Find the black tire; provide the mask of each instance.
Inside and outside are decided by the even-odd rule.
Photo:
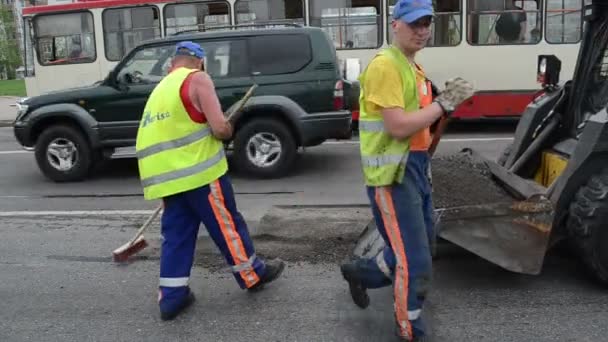
[[[234,161],[238,170],[247,174],[262,178],[275,178],[283,176],[289,171],[296,157],[297,153],[296,139],[288,127],[282,122],[276,119],[264,118],[260,119],[254,119],[248,122],[236,132],[234,143]],[[250,156],[253,152],[252,140],[255,136],[260,134],[268,139],[279,140],[281,153],[280,151],[278,158],[270,158],[271,164],[267,166],[257,165],[251,160]]]
[[[580,188],[576,194],[574,199],[569,208],[569,216],[567,224],[568,231],[573,238],[574,245],[591,275],[601,283],[608,286],[608,245],[608,228],[605,223],[608,222],[608,169],[604,169],[603,171],[591,177],[587,184]]]
[[[83,180],[88,174],[93,164],[94,158],[93,153],[87,139],[79,129],[70,125],[55,125],[44,129],[37,140],[35,151],[35,156],[38,166],[43,174],[52,181],[59,182],[70,182]],[[76,152],[76,156],[73,160],[73,164],[69,169],[61,170],[55,167],[47,157],[48,146],[54,142],[73,144]],[[56,158],[51,157],[51,159],[56,160]]]

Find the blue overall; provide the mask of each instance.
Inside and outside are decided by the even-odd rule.
[[[254,247],[248,232],[248,228],[243,218],[237,209],[232,187],[228,176],[224,176],[206,186],[196,189],[164,198],[164,210],[161,223],[162,243],[160,266],[159,295],[159,303],[161,311],[173,312],[188,295],[190,290],[188,284],[194,256],[199,227],[202,222],[210,235],[232,269],[232,273],[241,288],[249,288],[259,282],[265,271],[265,265],[262,260],[256,257]]]
[[[420,315],[432,275],[432,261],[430,245],[434,238],[433,217],[433,207],[431,195],[431,185],[428,178],[430,159],[427,152],[410,152],[403,183],[388,187],[367,187],[367,192],[370,200],[375,221],[379,231],[386,243],[384,250],[374,258],[356,260],[363,286],[370,289],[384,287],[392,284],[396,287],[405,284],[405,295],[396,289],[395,300],[397,307],[401,301],[397,297],[403,294],[407,303],[407,308],[400,308],[407,311],[409,322],[407,329],[416,337],[425,335],[425,328]],[[397,259],[405,267],[396,273]]]

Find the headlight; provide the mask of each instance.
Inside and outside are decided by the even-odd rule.
[[[19,120],[28,112],[29,106],[18,102],[17,105],[17,115],[16,120]]]

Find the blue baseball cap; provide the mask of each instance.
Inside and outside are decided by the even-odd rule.
[[[176,49],[176,55],[180,55],[191,56],[195,57],[199,59],[203,59],[205,55],[203,48],[200,45],[190,41],[185,41],[177,44]]]
[[[398,0],[394,7],[393,12],[393,19],[403,21],[410,24],[423,17],[428,16],[434,16],[432,0]]]

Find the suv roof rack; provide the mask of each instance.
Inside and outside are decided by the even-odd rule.
[[[217,26],[208,27],[208,28],[203,27],[199,29],[193,29],[180,31],[171,35],[175,36],[188,33],[201,32],[224,29],[237,29],[251,27],[273,27],[277,26],[290,27],[295,27],[300,28],[305,26],[300,24],[289,22],[285,23],[268,23],[248,24]]]

